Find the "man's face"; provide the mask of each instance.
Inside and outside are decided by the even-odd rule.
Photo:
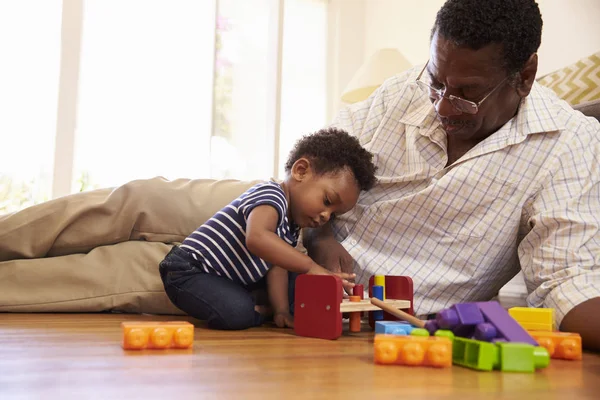
[[[500,45],[492,44],[477,50],[457,46],[436,33],[432,39],[430,51],[430,60],[424,73],[427,82],[436,89],[445,88],[445,96],[453,95],[476,103],[480,101],[498,85],[500,85],[480,106],[477,114],[469,114],[458,111],[446,97],[434,102],[435,109],[439,119],[450,140],[474,144],[484,139],[496,131],[516,114],[520,100],[516,90],[510,85],[510,80],[502,82],[508,76],[501,63],[502,49]]]

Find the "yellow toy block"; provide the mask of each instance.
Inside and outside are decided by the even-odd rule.
[[[143,322],[122,322],[123,336],[122,347],[127,350],[158,349],[185,349],[189,348],[193,345],[194,335],[194,327],[192,323],[182,321],[158,322],[147,321]]]
[[[445,337],[398,336],[397,335],[377,334],[374,340],[374,359],[377,364],[394,364],[414,366],[450,367],[452,364],[452,341]]]
[[[510,316],[516,320],[524,329],[529,330],[549,331],[553,331],[555,328],[554,309],[550,308],[539,308],[517,307],[513,307],[508,310]]]

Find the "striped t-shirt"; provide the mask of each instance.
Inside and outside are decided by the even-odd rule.
[[[198,261],[202,269],[207,273],[226,277],[231,280],[246,285],[259,281],[267,272],[272,265],[250,253],[246,246],[246,222],[252,210],[256,207],[262,205],[269,205],[277,210],[279,217],[275,233],[287,243],[294,247],[298,244],[299,227],[289,222],[287,215],[288,206],[285,194],[279,184],[275,182],[265,182],[255,185],[222,209],[185,239],[180,247],[190,253],[194,259]]]

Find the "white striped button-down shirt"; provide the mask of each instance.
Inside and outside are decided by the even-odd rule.
[[[600,295],[600,125],[595,119],[587,118],[556,97],[550,90],[535,83],[529,96],[522,101],[518,114],[495,133],[477,145],[447,168],[446,135],[436,118],[432,102],[412,83],[419,68],[387,80],[368,100],[342,109],[333,125],[354,134],[375,155],[379,182],[371,191],[362,194],[356,207],[333,224],[336,236],[354,259],[357,282],[365,284],[371,274],[409,275],[414,281],[416,314],[424,315],[463,302],[489,300],[521,269],[524,274],[529,294],[527,300],[530,306],[555,308],[558,325],[569,310],[583,301]]]

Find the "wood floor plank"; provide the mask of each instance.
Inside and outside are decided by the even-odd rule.
[[[373,365],[373,335],[370,331],[354,334],[345,333],[339,340],[332,341],[296,337],[291,330],[261,328],[235,332],[211,331],[191,319],[178,317],[112,314],[0,314],[0,399],[171,399],[180,398],[206,399],[367,399],[374,398],[481,399],[490,398],[597,399],[600,391],[600,355],[585,353],[583,362],[552,360],[550,367],[536,374],[482,373],[458,367],[440,369]],[[136,320],[186,320],[196,324],[193,350],[162,350],[124,351],[121,347],[121,322]]]

